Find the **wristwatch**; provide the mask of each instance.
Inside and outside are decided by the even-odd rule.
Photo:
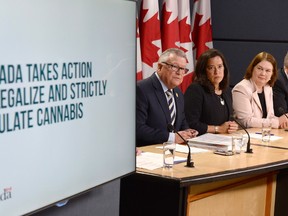
[[[218,132],[219,126],[214,126],[214,133],[217,134],[218,134]]]

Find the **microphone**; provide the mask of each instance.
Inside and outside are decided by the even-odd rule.
[[[172,124],[168,124],[168,126],[167,126],[169,131],[172,132],[174,132],[180,136],[180,137],[188,147],[189,152],[188,150],[187,160],[186,167],[194,167],[194,162],[191,161],[191,156],[190,147],[187,140],[182,137],[180,133],[176,130],[175,129],[173,125]]]
[[[281,115],[285,115],[285,116],[288,120],[288,115],[286,114],[284,109],[281,107],[279,107],[278,110]]]
[[[246,133],[248,137],[247,148],[246,149],[246,153],[253,153],[253,149],[250,148],[250,144],[251,146],[250,141],[250,136],[248,132],[244,126],[237,120],[232,116],[231,115],[231,120],[235,121]]]

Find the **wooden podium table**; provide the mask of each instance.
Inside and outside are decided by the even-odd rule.
[[[164,169],[160,168],[153,171],[137,168],[135,173],[121,179],[120,210],[120,216],[136,216],[140,215],[151,216],[159,216],[196,215],[196,216],[251,215],[259,216],[264,215],[288,215],[288,133],[280,129],[278,130],[272,130],[272,133],[283,138],[277,141],[273,141],[266,145],[259,140],[251,139],[253,154],[243,153],[231,156],[227,156],[217,155],[212,152],[199,153],[191,155],[195,164],[194,168],[185,167],[186,162],[174,165],[172,169]],[[155,148],[157,145],[142,147],[141,150],[148,152],[162,153],[162,150]],[[188,155],[175,152],[177,156],[185,157]],[[258,129],[252,129],[249,132],[261,131]]]

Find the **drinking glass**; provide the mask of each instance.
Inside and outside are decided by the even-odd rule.
[[[242,149],[245,144],[243,137],[243,134],[241,133],[235,133],[233,134],[232,135],[232,150],[234,154],[240,154],[242,150]]]
[[[174,159],[175,153],[176,143],[172,142],[164,142],[163,145],[163,167],[166,168],[172,168],[174,163]]]
[[[271,142],[270,141],[271,131],[271,120],[269,119],[263,119],[262,124],[262,142],[267,143]]]

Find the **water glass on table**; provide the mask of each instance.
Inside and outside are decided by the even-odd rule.
[[[232,150],[234,154],[240,154],[242,150],[242,149],[245,144],[243,137],[243,134],[239,132],[238,134],[238,132],[233,134],[232,135]]]
[[[270,119],[263,119],[262,124],[262,142],[267,143],[271,142],[270,141],[271,133],[271,126],[272,128],[271,124],[272,124]]]
[[[175,151],[176,147],[176,143],[172,142],[164,142],[163,145],[163,167],[166,168],[172,168],[174,163]]]

